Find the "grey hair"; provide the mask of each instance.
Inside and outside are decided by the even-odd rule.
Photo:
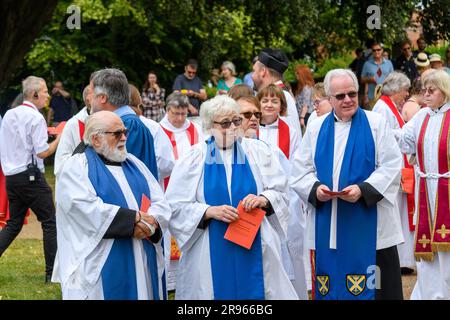
[[[224,67],[230,70],[233,76],[234,75],[236,74],[236,69],[234,64],[230,61],[224,61],[221,66],[223,69]]]
[[[87,97],[89,93],[89,85],[87,85],[84,89],[82,93],[83,99],[83,101],[86,107],[88,105],[87,102]]]
[[[357,78],[355,74],[349,69],[335,69],[328,71],[324,79],[324,85],[325,93],[328,97],[332,95],[330,86],[332,78],[346,76],[351,78],[354,84],[355,88],[357,92],[359,91],[359,87]]]
[[[93,146],[92,145],[92,136],[101,132],[107,131],[109,125],[107,121],[104,121],[103,117],[102,112],[110,112],[108,111],[100,111],[98,112],[93,114],[88,117],[86,122],[84,135],[83,136],[83,140],[85,144]]]
[[[105,94],[108,98],[108,102],[112,105],[116,107],[120,107],[129,104],[130,96],[130,90],[127,79],[125,75],[121,70],[113,68],[106,68],[108,69],[103,69],[96,72],[93,77],[94,95]]]
[[[44,79],[39,77],[33,76],[29,76],[24,80],[22,82],[22,88],[23,98],[24,100],[32,97],[34,93],[39,91],[41,88],[42,84],[46,83]]]
[[[189,100],[187,96],[178,92],[173,92],[167,97],[166,102],[166,110],[168,111],[171,107],[178,108],[188,108],[189,106]]]
[[[233,99],[225,95],[219,95],[215,97],[202,103],[200,110],[200,115],[202,122],[203,127],[206,131],[211,129],[213,125],[214,118],[234,112],[238,114],[240,113],[240,107],[238,103]]]
[[[384,95],[389,95],[387,96],[394,94],[403,90],[408,90],[411,85],[411,81],[409,79],[404,73],[395,71],[396,72],[392,72],[384,79],[383,84],[381,92]]]

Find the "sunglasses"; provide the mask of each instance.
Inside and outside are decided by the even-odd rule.
[[[123,134],[126,138],[129,131],[126,128],[122,130],[118,130],[113,132],[104,131],[106,132],[100,132],[103,134],[109,134],[114,135],[115,139],[119,140]]]
[[[227,120],[220,122],[218,122],[214,121],[214,124],[219,124],[223,129],[227,129],[230,128],[231,124],[233,123],[236,127],[241,125],[242,121],[242,118],[236,118],[231,121]]]
[[[434,91],[435,93],[436,88],[422,88],[420,92],[421,92],[422,95],[424,95],[428,92],[431,95],[433,95]]]
[[[380,48],[381,49],[372,49],[372,51],[377,52],[384,50]]]
[[[242,115],[247,119],[251,119],[253,115],[254,115],[256,119],[261,119],[262,116],[262,112],[245,112],[240,114]]]
[[[358,94],[358,92],[354,91],[350,91],[352,92],[338,94],[334,96],[331,97],[333,97],[337,99],[337,100],[341,100],[345,99],[345,96],[348,96],[350,98],[355,98]]]

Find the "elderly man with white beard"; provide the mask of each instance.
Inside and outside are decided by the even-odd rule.
[[[164,262],[161,239],[164,231],[167,227],[171,211],[165,199],[160,186],[146,166],[134,156],[128,153],[125,146],[127,130],[119,117],[110,111],[99,111],[88,118],[83,139],[86,145],[83,151],[78,149],[62,169],[56,190],[58,243],[59,249],[52,281],[61,283],[63,299],[85,299],[126,300],[130,299],[155,300],[167,298],[163,281]],[[146,209],[146,201],[151,206]]]

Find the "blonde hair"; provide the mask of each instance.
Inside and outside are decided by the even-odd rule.
[[[442,70],[437,70],[427,74],[423,79],[422,83],[424,87],[428,84],[433,85],[441,91],[442,91],[445,97],[445,101],[447,104],[450,100],[450,76],[446,71]]]

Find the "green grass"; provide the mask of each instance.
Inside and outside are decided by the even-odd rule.
[[[61,292],[59,284],[45,284],[45,264],[43,254],[43,241],[31,239],[16,239],[6,251],[0,259],[0,300],[61,300]]]

